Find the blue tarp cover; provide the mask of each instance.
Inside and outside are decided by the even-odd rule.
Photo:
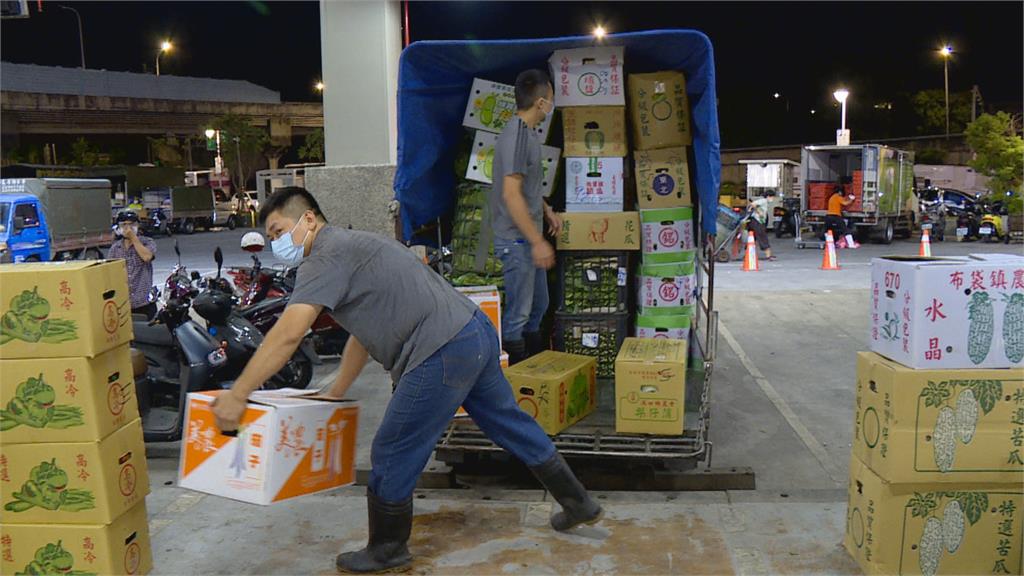
[[[398,97],[398,158],[394,189],[403,217],[403,238],[410,239],[413,231],[450,211],[453,207],[456,178],[454,164],[463,135],[462,121],[473,79],[478,78],[511,84],[520,71],[530,68],[548,69],[548,60],[554,50],[591,46],[598,43],[592,35],[549,39],[482,41],[426,41],[413,43],[404,50],[400,59]],[[702,211],[702,226],[706,233],[715,234],[720,176],[720,145],[717,115],[713,49],[709,40],[703,33],[691,30],[658,30],[609,35],[599,44],[625,46],[624,69],[627,74],[674,70],[682,71],[686,78],[694,135],[693,150],[695,159],[696,191]]]

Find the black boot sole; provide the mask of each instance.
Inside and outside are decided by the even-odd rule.
[[[336,563],[335,567],[337,572],[341,574],[385,574],[406,573],[412,569],[412,559],[410,558],[407,562],[394,566],[383,568],[379,570],[365,571],[359,571],[349,570],[341,566]]]
[[[599,512],[596,517],[590,520],[586,520],[575,523],[568,527],[563,529],[559,529],[552,526],[552,529],[559,532],[567,532],[572,530],[581,526],[592,526],[598,524],[603,518],[605,513],[603,507]]]

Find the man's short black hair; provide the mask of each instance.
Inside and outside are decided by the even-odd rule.
[[[546,96],[548,88],[552,86],[550,79],[547,73],[538,69],[530,69],[520,73],[516,79],[515,86],[515,95],[516,105],[518,110],[525,110],[531,108],[537,100]]]
[[[290,186],[277,189],[266,201],[260,210],[260,223],[265,223],[270,214],[279,210],[285,215],[297,219],[307,210],[312,210],[317,217],[325,222],[326,218],[323,214],[317,201],[309,191],[301,187]]]

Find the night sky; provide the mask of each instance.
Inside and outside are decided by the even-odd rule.
[[[1020,110],[1024,94],[1024,2],[808,3],[610,3],[414,2],[410,4],[411,39],[486,39],[542,37],[587,33],[599,22],[612,33],[659,28],[694,28],[708,34],[715,49],[723,148],[830,140],[839,121],[830,94],[841,82],[851,89],[848,115],[855,139],[912,136],[918,123],[910,109],[908,96],[921,89],[942,89],[942,62],[935,50],[946,41],[957,51],[950,65],[951,91],[965,91],[977,83],[987,105]],[[158,42],[168,36],[175,44],[174,52],[161,58],[162,73],[243,79],[280,91],[285,100],[317,100],[312,85],[320,71],[319,10],[318,2],[120,2],[98,3],[72,2],[83,16],[88,67],[151,72]],[[43,13],[24,20],[2,22],[2,59],[7,61],[69,66],[79,65],[75,15],[46,0]],[[893,111],[873,109],[878,102],[893,102]]]

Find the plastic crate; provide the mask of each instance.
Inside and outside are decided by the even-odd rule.
[[[560,253],[558,260],[559,296],[558,312],[570,314],[605,314],[630,311],[629,303],[630,253],[626,251],[581,251]]]
[[[597,358],[597,377],[602,378],[615,378],[615,361],[624,339],[630,335],[630,313],[624,313],[606,314],[572,315],[556,313],[553,331],[554,350],[568,353],[592,356]]]

